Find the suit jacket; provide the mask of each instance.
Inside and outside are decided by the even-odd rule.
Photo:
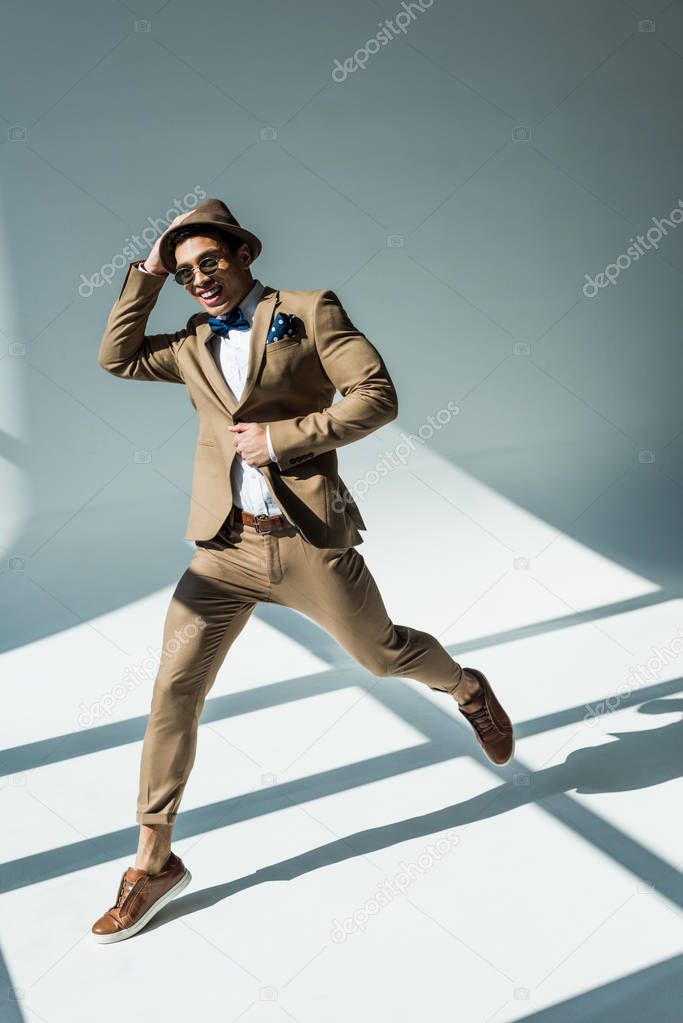
[[[130,263],[118,298],[110,312],[98,354],[98,365],[120,378],[184,384],[199,421],[186,540],[209,540],[218,532],[233,504],[229,469],[237,451],[228,425],[239,422],[268,423],[276,461],[260,467],[271,493],[287,518],[299,528],[304,538],[316,547],[352,547],[364,542],[359,530],[367,529],[360,512],[339,474],[336,449],[364,437],[397,417],[399,407],[395,388],[379,352],[351,322],[335,293],[329,290],[305,291],[278,290],[267,285],[254,313],[247,375],[241,399],[237,402],[206,344],[211,335],[207,310],[193,314],[182,329],[170,334],[145,334],[147,321],[166,278],[143,273],[138,260]],[[276,311],[294,314],[299,320],[300,337],[265,343]],[[336,389],[343,397],[333,404]]]

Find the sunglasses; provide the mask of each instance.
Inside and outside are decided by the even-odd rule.
[[[221,263],[227,265],[227,261],[222,257],[206,256],[201,259],[197,265],[202,274],[211,277],[215,275]],[[177,283],[182,286],[187,286],[194,281],[195,267],[187,266],[183,266],[176,271],[174,278]]]

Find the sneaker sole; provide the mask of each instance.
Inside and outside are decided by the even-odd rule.
[[[512,746],[510,754],[508,758],[504,761],[500,763],[494,762],[496,761],[491,761],[495,766],[500,767],[505,766],[513,759],[514,755],[516,743],[514,733],[513,731],[512,740]]]
[[[493,760],[482,746],[481,743],[477,743],[479,748],[486,758],[489,763],[496,767],[503,767],[510,763],[514,756],[515,748],[515,737],[513,732],[511,752],[505,761],[500,762]]]
[[[109,944],[124,940],[134,935],[146,926],[153,917],[159,911],[188,885],[192,878],[190,871],[186,869],[185,874],[173,887],[156,901],[136,923],[127,928],[109,935],[93,935],[94,940],[98,943]]]

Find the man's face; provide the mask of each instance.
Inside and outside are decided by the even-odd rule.
[[[222,242],[214,238],[197,235],[183,240],[175,247],[176,271],[185,265],[194,268],[194,280],[184,288],[203,308],[217,315],[228,312],[235,308],[253,286],[253,280],[250,269],[251,256],[246,242],[231,254]],[[211,255],[219,259],[219,265],[215,274],[208,276],[197,266],[202,258]]]

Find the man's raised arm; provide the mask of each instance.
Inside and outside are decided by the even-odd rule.
[[[177,353],[188,332],[186,327],[172,334],[144,334],[147,322],[167,275],[163,276],[141,271],[140,260],[131,263],[118,298],[110,312],[98,355],[98,364],[112,374],[128,379],[184,383],[178,364]]]
[[[165,232],[156,240],[147,259],[131,261],[119,295],[110,313],[100,346],[98,360],[100,366],[114,375],[129,379],[184,383],[179,366],[177,354],[188,332],[187,326],[173,334],[145,335],[147,321],[168,273],[160,259],[160,244]],[[176,217],[168,227],[168,231],[180,225],[190,213],[186,212]]]

